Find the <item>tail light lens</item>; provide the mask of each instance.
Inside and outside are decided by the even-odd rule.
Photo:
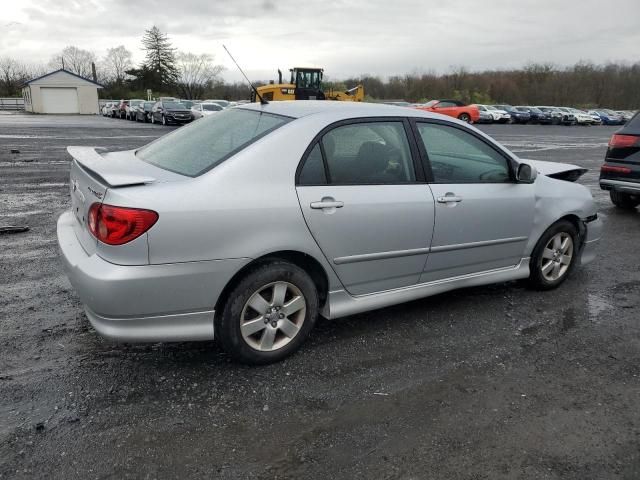
[[[628,174],[632,173],[631,172],[631,169],[627,167],[615,166],[607,165],[603,165],[601,168],[601,172],[606,173]]]
[[[159,217],[157,212],[151,210],[121,207],[95,203],[89,208],[88,219],[89,232],[100,241],[106,244],[113,245],[121,245],[129,242],[140,236],[147,231],[155,224]]]
[[[609,143],[609,147],[614,148],[625,148],[637,146],[640,147],[640,137],[634,135],[614,134],[611,138]]]

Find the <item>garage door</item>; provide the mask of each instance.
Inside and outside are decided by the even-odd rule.
[[[61,88],[41,87],[42,109],[43,113],[79,113],[78,97],[76,88]]]

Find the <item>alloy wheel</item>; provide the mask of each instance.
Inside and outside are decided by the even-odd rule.
[[[574,243],[570,234],[565,232],[559,232],[551,238],[543,250],[540,263],[541,272],[544,278],[548,281],[554,282],[565,275],[570,267],[574,251]]]
[[[274,351],[283,347],[293,340],[299,332],[305,320],[307,303],[303,294],[299,288],[289,282],[277,281],[261,287],[249,297],[242,310],[240,321],[240,331],[245,342],[253,349],[264,352]]]

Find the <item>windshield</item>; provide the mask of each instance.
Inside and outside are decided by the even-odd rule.
[[[434,100],[430,101],[423,105],[426,107],[431,107],[435,105],[440,102],[437,100]]]
[[[485,107],[489,110],[499,110],[493,106],[489,105],[488,105]]]
[[[178,102],[167,101],[162,104],[164,108],[171,109],[184,109],[186,108],[182,103]]]
[[[230,106],[229,105],[230,102],[225,100],[207,100],[207,102],[214,103],[218,104],[224,107]]]
[[[320,87],[322,77],[320,71],[296,71],[296,75],[295,82],[296,86],[300,88],[306,88],[319,89]]]
[[[223,109],[220,105],[214,104],[201,104],[203,110],[214,111],[219,111]]]
[[[148,109],[152,108],[155,104],[155,102],[144,102],[144,108],[148,108]]]
[[[235,109],[222,111],[219,115],[211,115],[162,137],[136,151],[136,156],[146,162],[167,170],[180,174],[193,177],[199,176],[243,149],[254,141],[288,122],[290,118],[250,110]]]

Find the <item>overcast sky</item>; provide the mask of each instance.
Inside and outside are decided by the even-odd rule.
[[[139,43],[144,30],[154,24],[167,33],[176,48],[181,50],[215,55],[216,61],[228,67],[223,75],[226,80],[238,80],[239,76],[220,46],[224,43],[253,79],[275,78],[278,66],[283,70],[293,66],[322,66],[327,77],[336,79],[368,73],[382,76],[435,70],[441,73],[456,65],[473,69],[518,67],[530,62],[551,62],[561,65],[572,64],[579,60],[640,62],[640,0],[373,0],[0,0],[0,54],[43,63],[67,45],[75,45],[103,56],[107,48],[122,44],[132,52],[136,62],[144,59]]]

